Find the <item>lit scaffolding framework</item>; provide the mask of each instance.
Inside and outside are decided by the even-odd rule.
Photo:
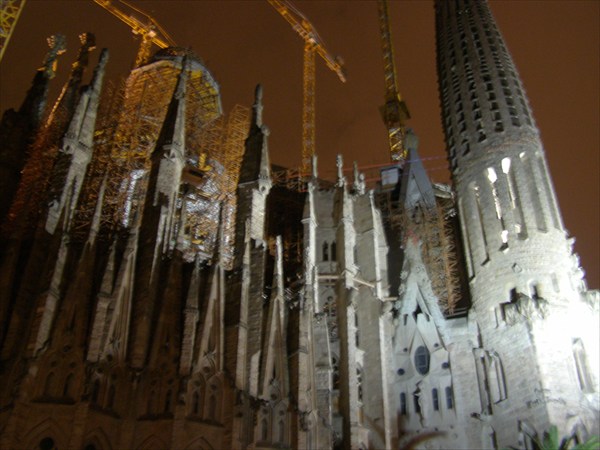
[[[250,108],[240,105],[234,105],[228,117],[220,116],[201,130],[200,143],[200,154],[205,155],[209,165],[219,162],[223,167],[224,173],[219,179],[219,190],[222,194],[221,213],[222,222],[221,247],[222,263],[229,269],[233,261],[233,250],[237,201],[237,187],[245,143],[250,125]],[[197,217],[196,229],[206,230],[206,217]],[[209,219],[214,222],[215,217]]]
[[[88,181],[83,190],[75,225],[78,232],[85,235],[94,216],[99,193],[103,192],[102,211],[99,220],[104,231],[135,227],[138,217],[138,211],[144,200],[151,154],[154,149],[181,70],[182,54],[186,50],[176,49],[159,50],[154,62],[133,70],[126,80],[117,85],[109,84],[102,95],[96,128],[94,144],[94,156],[89,169]],[[203,182],[200,187],[194,186],[188,191],[209,200],[219,190],[213,187],[221,176],[218,163],[214,168],[205,164],[206,155],[201,154],[202,129],[220,117],[222,113],[218,84],[195,56],[190,65],[186,90],[186,174],[191,169],[199,171]]]
[[[113,204],[112,213],[116,215],[111,220],[119,221],[126,227],[132,225],[131,220],[135,218],[137,209],[143,199],[147,181],[145,176],[150,164],[150,156],[155,147],[182,65],[174,59],[163,59],[134,70],[127,80],[120,109],[114,112],[119,118],[112,133],[112,137],[108,143],[110,148],[110,157],[115,163],[117,173],[123,173],[125,177],[113,177],[120,184],[107,191],[106,201]],[[200,129],[221,114],[221,106],[217,84],[200,63],[193,63],[188,78],[186,93],[186,156],[188,164],[196,164],[203,158],[199,155],[200,143]]]

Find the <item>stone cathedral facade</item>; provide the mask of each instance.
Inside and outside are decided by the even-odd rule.
[[[399,448],[420,435],[422,448],[534,448],[534,441],[553,425],[580,441],[599,432],[598,291],[588,291],[559,212],[538,133],[519,77],[485,1],[436,1],[437,56],[443,121],[453,182],[452,188],[430,183],[411,138],[407,163],[387,169],[377,189],[367,189],[361,172],[347,180],[340,155],[335,183],[320,181],[316,165],[300,191],[279,185],[269,160],[268,129],[262,120],[263,94],[257,87],[248,127],[239,142],[205,150],[206,130],[222,114],[218,86],[199,58],[182,49],[167,49],[130,73],[119,95],[102,95],[108,52],[103,50],[89,86],[80,87],[93,45],[93,35],[85,35],[68,83],[53,108],[46,108],[46,92],[63,42],[57,36],[19,111],[6,111],[0,124],[0,168],[2,229],[0,271],[0,449],[368,449]]]

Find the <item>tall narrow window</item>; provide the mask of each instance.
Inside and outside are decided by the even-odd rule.
[[[278,439],[280,443],[284,443],[285,441],[285,425],[283,420],[280,420],[278,424]]]
[[[359,367],[357,367],[357,378],[358,398],[359,402],[363,402],[363,395],[362,376],[362,369]]]
[[[171,408],[172,398],[172,391],[170,390],[168,390],[165,397],[164,410],[165,414],[166,413],[170,412]]]
[[[403,391],[401,394],[400,392],[400,414],[405,416],[407,413],[406,395]]]
[[[413,398],[414,404],[415,412],[419,414],[421,413],[421,409],[419,399],[419,393],[418,391],[413,394]]]
[[[148,407],[147,405],[148,410],[148,414],[152,414],[156,411],[154,411],[155,407],[155,396],[156,394],[154,390],[151,390],[148,399]]]
[[[208,419],[216,419],[216,400],[214,395],[211,395],[209,399],[208,406]]]
[[[92,403],[97,404],[99,396],[100,388],[100,382],[97,378],[93,383],[92,388],[91,399]]]
[[[324,242],[322,246],[322,260],[324,261],[328,261],[329,259],[329,247],[327,242]]]
[[[437,387],[432,390],[432,399],[433,407],[434,411],[439,411],[439,395]]]
[[[73,374],[69,374],[66,379],[63,388],[63,397],[70,398],[72,395],[72,389],[74,378]]]
[[[447,409],[451,410],[454,406],[453,397],[452,388],[448,386],[448,387],[445,388],[446,402]]]
[[[200,401],[200,397],[198,392],[197,391],[193,393],[192,404],[192,414],[196,416],[199,415]]]
[[[108,409],[112,409],[114,405],[114,403],[116,392],[115,386],[112,383],[111,385],[108,392],[107,402],[106,405]]]
[[[53,395],[54,393],[54,384],[55,376],[53,372],[52,372],[50,373],[49,373],[46,379],[44,390],[44,395],[49,396]]]
[[[594,391],[593,386],[588,367],[587,360],[582,340],[578,338],[573,340],[573,354],[580,388],[583,392],[590,393]]]
[[[414,361],[415,367],[418,373],[422,375],[427,374],[429,370],[430,360],[430,354],[427,348],[421,345],[416,350],[414,356]]]
[[[268,437],[268,427],[267,420],[263,418],[261,422],[261,440],[263,441],[267,441]]]
[[[333,261],[337,261],[337,247],[336,242],[332,242],[331,245],[331,260]]]

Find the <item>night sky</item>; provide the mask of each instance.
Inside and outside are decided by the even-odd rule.
[[[493,12],[523,81],[542,137],[566,227],[577,239],[575,249],[580,254],[590,288],[599,288],[600,185],[598,173],[600,168],[599,106],[600,2],[576,0],[550,1],[491,1]],[[155,17],[181,47],[189,47],[202,58],[221,86],[223,103],[226,113],[235,103],[251,105],[255,85],[260,82],[264,88],[264,120],[271,130],[269,145],[272,163],[296,167],[300,162],[302,86],[302,41],[292,28],[266,1],[253,0],[235,1],[132,1]],[[332,54],[343,56],[348,74],[348,82],[344,84],[317,58],[316,139],[320,176],[332,179],[336,153],[343,153],[348,169],[354,159],[361,167],[388,162],[387,135],[378,111],[383,99],[382,59],[375,1],[313,1],[294,3],[313,23]],[[36,69],[40,66],[47,49],[45,38],[54,32],[67,35],[68,52],[59,59],[59,75],[55,80],[51,99],[55,98],[77,52],[79,32],[95,32],[98,47],[109,47],[108,78],[128,73],[139,44],[126,25],[90,0],[28,0],[0,67],[0,110],[19,106]],[[433,181],[448,182],[448,174],[441,125],[435,68],[433,1],[391,1],[392,29],[400,90],[412,114],[409,124],[420,137],[420,152]]]

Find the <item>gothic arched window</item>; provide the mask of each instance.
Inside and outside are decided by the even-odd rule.
[[[322,249],[322,260],[325,261],[329,261],[329,246],[327,242],[323,242]]]

